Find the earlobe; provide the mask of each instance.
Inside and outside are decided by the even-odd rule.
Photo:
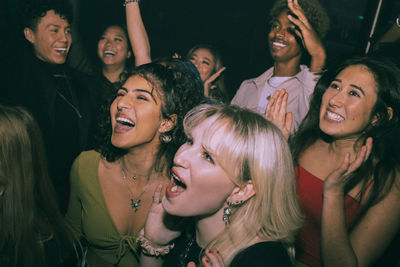
[[[34,44],[35,40],[33,32],[30,28],[26,27],[24,29],[24,35],[27,40],[31,43]]]
[[[380,119],[378,115],[375,115],[371,122],[372,127],[373,126],[377,126],[379,122]],[[388,107],[387,110],[388,116],[388,120],[391,120],[393,116],[393,111],[392,107]]]
[[[393,117],[393,111],[392,107],[388,107],[387,110],[389,116],[389,120],[391,120]]]
[[[175,114],[173,114],[168,117],[170,118],[163,119],[162,123],[161,121],[160,130],[158,130],[162,133],[163,133],[167,132],[171,130],[175,127],[177,120],[177,115]]]
[[[128,51],[127,56],[128,60],[132,55],[131,51]]]
[[[250,180],[242,187],[235,187],[231,194],[228,198],[227,201],[231,202],[234,205],[239,205],[243,203],[248,200],[256,194],[252,181]]]

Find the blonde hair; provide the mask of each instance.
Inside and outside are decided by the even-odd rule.
[[[224,139],[219,142],[216,148],[212,149],[218,163],[232,180],[236,184],[240,187],[245,186],[250,179],[252,181],[256,194],[241,205],[234,207],[230,223],[206,248],[217,249],[223,257],[225,264],[229,264],[239,251],[255,243],[257,239],[265,241],[280,241],[289,251],[292,251],[296,233],[302,224],[302,217],[297,198],[292,157],[286,140],[276,127],[261,116],[248,110],[233,106],[200,105],[189,112],[184,121],[185,131],[190,133],[194,128],[206,119],[212,119],[211,125],[204,133],[205,146],[208,147],[215,133],[222,130]]]

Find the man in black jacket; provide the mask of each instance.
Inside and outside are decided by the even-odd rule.
[[[4,56],[4,66],[8,69],[1,73],[3,83],[0,89],[0,97],[5,101],[12,104],[24,106],[30,110],[38,122],[41,129],[48,158],[49,172],[53,182],[60,208],[64,211],[68,189],[69,171],[73,160],[82,151],[91,147],[92,136],[98,105],[96,89],[96,81],[91,77],[70,68],[64,64],[70,49],[72,41],[70,26],[72,18],[72,8],[63,1],[50,1],[46,3],[30,5],[26,4],[22,18],[24,30],[25,44],[15,46],[16,42],[8,42],[1,51],[7,51],[8,55]]]

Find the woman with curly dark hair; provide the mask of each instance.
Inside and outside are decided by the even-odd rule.
[[[203,101],[202,92],[194,86],[190,74],[178,68],[169,68],[157,63],[151,63],[140,66],[131,73],[110,106],[105,107],[106,113],[101,123],[101,133],[103,140],[97,150],[82,153],[74,162],[71,173],[71,194],[67,218],[78,236],[86,241],[88,248],[87,259],[90,265],[97,266],[138,266],[138,253],[135,239],[144,222],[152,202],[152,196],[157,185],[162,184],[166,185],[170,179],[170,170],[175,152],[185,140],[182,121],[186,112]]]
[[[298,266],[371,266],[379,259],[385,250],[394,239],[400,228],[400,149],[398,139],[400,135],[400,70],[392,63],[374,58],[363,57],[346,60],[341,66],[329,70],[324,74],[316,87],[310,104],[311,108],[291,142],[292,152],[296,164],[297,187],[300,204],[306,216],[304,225],[298,237],[296,255]],[[275,97],[271,102],[277,103],[276,107],[286,107],[282,92],[277,101]],[[395,266],[392,264],[380,264],[379,266]],[[286,125],[286,136],[288,136],[288,123]],[[276,109],[271,106],[268,110]],[[277,122],[276,125],[285,125]]]

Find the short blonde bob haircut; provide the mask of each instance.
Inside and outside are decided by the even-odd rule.
[[[210,105],[204,104],[193,109],[185,116],[184,127],[187,134],[204,121],[211,118],[211,125],[203,134],[204,146],[208,149],[212,139],[217,131],[223,131],[224,140],[219,140],[217,147],[211,149],[218,163],[237,186],[244,187],[251,179],[255,191],[255,195],[240,205],[233,206],[233,213],[229,224],[205,249],[217,249],[222,256],[226,265],[230,263],[235,255],[243,249],[252,245],[260,240],[265,241],[280,241],[288,250],[289,254],[293,256],[293,246],[295,239],[295,235],[302,224],[302,216],[297,198],[293,162],[288,144],[278,128],[258,114],[246,109],[235,106],[219,105]]]

